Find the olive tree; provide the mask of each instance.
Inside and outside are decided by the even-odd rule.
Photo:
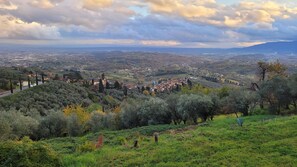
[[[254,102],[254,94],[250,91],[243,90],[239,89],[240,90],[235,90],[231,91],[229,95],[226,100],[226,104],[228,105],[230,111],[235,112],[237,115],[237,112],[239,112],[243,114],[243,116],[248,116],[249,114],[250,105]]]
[[[205,95],[201,95],[191,94],[189,95],[183,95],[179,98],[177,106],[177,110],[180,115],[182,115],[184,123],[186,123],[186,121],[190,119],[196,124],[197,124],[197,120],[199,117],[203,120],[201,121],[206,121],[207,119],[211,114],[210,114],[213,103],[210,97]]]
[[[167,124],[171,123],[171,115],[169,109],[168,111],[168,107],[167,103],[163,100],[159,98],[151,98],[147,100],[142,104],[138,113],[138,115],[140,119],[140,124],[142,125],[161,124]]]
[[[289,105],[291,100],[290,99],[290,89],[288,85],[288,83],[286,79],[282,77],[276,77],[272,79],[267,81],[261,85],[260,92],[259,92],[262,99],[263,99],[269,103],[270,107],[270,111],[273,113],[280,114],[282,106],[288,108]]]
[[[139,112],[141,106],[140,105],[139,101],[134,100],[130,99],[127,100],[121,104],[121,110],[120,114],[121,124],[121,128],[131,128],[140,126],[140,120],[138,112]]]
[[[173,94],[169,95],[166,99],[166,103],[168,104],[168,108],[171,114],[173,122],[175,123],[173,124],[180,124],[182,120],[183,117],[182,116],[177,110],[177,105],[179,97],[180,96],[176,94]]]

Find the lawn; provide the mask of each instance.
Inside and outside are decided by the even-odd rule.
[[[119,131],[105,131],[95,134],[90,134],[83,137],[71,138],[58,138],[45,141],[57,151],[61,154],[63,165],[68,166],[152,166],[169,166],[167,167],[182,166],[297,166],[297,116],[284,117],[268,116],[257,116],[245,117],[243,127],[238,126],[234,116],[219,116],[203,125],[191,126],[179,125],[181,126],[168,125],[151,126]],[[77,149],[86,142],[90,142],[95,144],[97,139],[101,133],[104,137],[104,143],[103,147],[89,152],[82,152]],[[154,143],[153,132],[160,132],[158,143]],[[132,148],[133,144],[136,139],[139,141],[139,148]]]

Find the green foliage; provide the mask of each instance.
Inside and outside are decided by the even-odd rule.
[[[167,124],[171,123],[171,115],[169,109],[168,111],[168,106],[164,100],[157,98],[151,98],[147,100],[142,104],[138,113],[138,115],[140,119],[140,125],[144,126],[148,125],[163,124]]]
[[[36,109],[42,116],[47,115],[50,110],[59,110],[62,108],[72,104],[81,104],[83,100],[88,99],[88,93],[85,88],[79,86],[74,84],[69,84],[64,82],[58,81],[52,81],[54,82],[47,83],[31,88],[10,96],[5,97],[0,99],[0,110],[5,110],[7,111],[11,109],[19,110],[27,115],[32,115],[31,112]]]
[[[120,116],[121,120],[121,128],[132,128],[140,126],[140,119],[138,113],[140,109],[141,105],[140,106],[140,101],[129,99],[122,103],[121,108]]]
[[[42,166],[47,167],[59,167],[62,165],[58,155],[45,143],[43,142],[32,142],[29,138],[25,137],[20,141],[10,141],[0,142],[0,166],[7,166],[22,167],[20,166],[29,167],[38,167]]]
[[[229,111],[234,112],[239,112],[243,114],[243,116],[247,116],[249,113],[250,106],[255,98],[253,92],[246,91],[242,90],[234,90],[232,91],[231,91],[229,96],[227,98],[225,102],[228,107],[229,107]]]
[[[281,110],[282,107],[286,107],[290,104],[291,100],[290,97],[291,97],[290,93],[290,89],[289,87],[286,79],[280,77],[276,77],[272,79],[263,83],[261,86],[260,93],[261,98],[270,103],[270,109],[271,113],[275,113],[280,114]]]
[[[74,113],[72,114],[71,115],[67,117],[67,128],[69,136],[78,136],[82,134],[83,132],[83,125],[82,127],[79,119],[78,116]]]
[[[188,86],[182,87],[181,92],[185,94],[195,94],[200,93],[207,94],[211,93],[212,89],[210,88],[205,87],[199,84],[197,84],[195,85],[190,88]]]
[[[64,139],[58,138],[47,141],[58,152],[63,152],[66,148],[71,148],[68,152],[62,153],[63,166],[99,166],[113,166],[297,166],[297,150],[296,146],[297,136],[297,117],[279,117],[266,115],[264,116],[251,116],[243,118],[245,123],[243,127],[239,127],[236,123],[236,119],[234,115],[227,116],[217,116],[214,121],[208,122],[208,126],[196,126],[185,127],[170,125],[161,125],[142,127],[133,129],[116,131],[103,131],[105,140],[104,145],[100,150],[80,154],[74,153],[70,150],[76,145],[82,145],[86,141],[81,141],[82,139],[94,142],[98,139],[98,134],[90,134],[82,138],[68,138]],[[159,144],[154,144],[152,132],[160,132],[159,140]],[[139,138],[139,149],[131,149],[135,138]]]
[[[63,113],[64,112],[57,111],[59,112],[53,112],[48,115],[49,116],[43,117],[41,118],[38,130],[38,137],[41,138],[60,137],[65,136],[65,135],[67,132],[67,120]]]
[[[171,114],[173,122],[176,124],[182,123],[181,122],[183,117],[182,116],[177,110],[177,106],[179,98],[179,95],[175,94],[173,94],[169,95],[166,99],[166,103],[168,104],[168,108]]]
[[[191,94],[189,95],[183,95],[179,98],[177,106],[177,110],[180,115],[182,115],[184,123],[185,122],[190,119],[196,124],[197,124],[197,120],[199,116],[203,121],[205,121],[210,117],[212,112],[211,112],[213,104],[211,99],[209,96],[205,95],[197,95]]]
[[[2,121],[0,122],[1,126],[0,130],[2,131],[0,138],[4,139],[11,138],[21,138],[25,136],[32,136],[36,131],[38,127],[39,123],[38,121],[28,116],[25,116],[21,113],[17,111],[9,111],[7,112],[4,111],[0,112],[0,117]]]
[[[82,153],[88,152],[92,152],[96,150],[96,147],[94,143],[89,141],[87,141],[83,144],[78,146],[76,150],[77,152]]]
[[[104,122],[104,121],[106,114],[102,112],[93,112],[90,117],[90,118],[87,123],[87,125],[90,129],[90,131],[94,132],[98,132],[103,129],[106,128]]]

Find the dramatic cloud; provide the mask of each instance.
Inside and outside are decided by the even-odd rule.
[[[0,28],[0,38],[19,39],[57,39],[61,36],[60,35],[56,27],[49,27],[35,22],[29,23],[23,21],[19,19],[12,16],[6,15],[2,15],[0,18],[1,27]]]
[[[33,39],[37,40],[46,39],[59,39],[60,43],[63,44],[63,40],[74,43],[90,43],[111,44],[135,45],[197,47],[222,47],[243,46],[270,41],[287,40],[297,40],[297,2],[286,0],[241,0],[235,3],[222,3],[227,1],[211,0],[0,0],[0,38],[8,40],[17,39]]]
[[[51,8],[55,7],[58,3],[62,2],[64,0],[34,0],[30,2],[29,3],[29,4],[35,7],[47,9],[47,8]]]
[[[16,10],[18,7],[8,0],[0,0],[0,9],[12,10]]]
[[[97,10],[101,9],[101,8],[110,6],[112,4],[112,0],[83,0],[83,7],[87,9],[96,11]]]

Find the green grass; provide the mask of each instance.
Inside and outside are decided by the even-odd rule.
[[[234,116],[222,116],[216,117],[214,121],[210,122],[201,126],[191,126],[187,127],[170,125],[152,126],[119,131],[103,131],[99,133],[104,135],[104,146],[101,148],[92,152],[84,153],[77,152],[76,148],[81,145],[86,141],[92,141],[95,143],[99,134],[89,134],[83,137],[73,138],[64,138],[45,140],[61,155],[64,166],[142,166],[166,166],[170,167],[179,166],[297,166],[297,116],[285,117],[267,116],[263,116],[257,116],[245,117],[243,127],[239,127]],[[152,135],[155,132],[160,132],[159,143],[155,145]],[[135,139],[139,140],[139,148],[131,148]]]

